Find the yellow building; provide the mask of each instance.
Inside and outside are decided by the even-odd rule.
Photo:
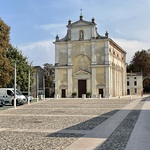
[[[98,34],[94,17],[90,22],[83,20],[83,16],[81,15],[78,21],[72,23],[70,19],[68,22],[67,29],[67,33],[65,37],[61,38],[57,35],[54,43],[55,45],[55,94],[57,94],[61,97],[71,97],[72,93],[75,92],[77,93],[77,97],[82,97],[82,94],[91,93],[92,97],[97,97],[100,93],[102,97],[123,96],[126,92],[126,52],[116,43],[112,39],[108,37],[108,34],[107,30],[104,37]]]

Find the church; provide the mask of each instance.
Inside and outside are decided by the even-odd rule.
[[[83,15],[81,14],[78,21],[73,22],[69,19],[67,26],[67,32],[65,37],[61,38],[57,35],[54,43],[55,45],[55,93],[61,98],[68,97],[72,97],[72,93],[77,93],[77,97],[82,97],[83,94],[90,93],[93,98],[98,96],[110,98],[111,97],[122,96],[126,95],[126,52],[115,42],[110,38],[107,31],[104,36],[100,35],[97,30],[96,23],[93,17],[90,22],[83,19]]]

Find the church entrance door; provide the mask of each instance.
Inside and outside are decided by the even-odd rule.
[[[81,99],[82,95],[82,94],[86,94],[86,80],[78,80],[78,97],[80,97]]]
[[[66,90],[64,89],[62,89],[62,98],[66,98]]]
[[[99,89],[99,94],[101,94],[102,99],[103,97],[103,89]]]

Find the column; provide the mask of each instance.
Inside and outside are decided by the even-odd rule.
[[[90,87],[91,89],[90,82],[90,78],[88,78],[87,81],[87,92],[91,92],[91,90]]]
[[[112,77],[112,66],[110,64],[109,68],[110,72],[110,96],[112,96],[113,92],[113,85],[112,80],[113,82]]]
[[[72,44],[68,43],[68,50],[67,48],[68,54],[68,60],[67,64],[70,65],[72,65],[71,58],[71,52],[72,48],[71,50],[71,45]]]
[[[126,93],[127,89],[126,76],[126,64],[124,64],[122,72],[123,74],[123,90],[125,96],[127,92]]]
[[[72,85],[73,87],[72,82],[72,68],[68,68],[68,97],[71,97],[73,91],[72,90]]]
[[[118,96],[119,88],[119,81],[118,70],[118,66],[117,64],[116,73],[116,89],[117,93],[116,91],[116,96]]]
[[[123,95],[123,77],[122,72],[122,68],[121,66],[120,74],[121,86],[122,91],[121,92],[122,97]]]
[[[59,56],[58,45],[55,44],[55,64],[59,64]]]
[[[111,81],[110,77],[111,73],[110,70],[110,66],[109,61],[110,63],[109,56],[109,42],[107,41],[105,41],[105,63],[107,66],[105,68],[105,75],[106,79],[105,77],[106,87],[106,95],[107,97],[111,96],[110,90],[111,88]]]
[[[55,68],[55,95],[58,94],[59,90],[58,92],[58,69]]]
[[[117,88],[116,89],[117,85],[117,82],[116,84],[117,80],[117,72],[116,74],[117,70],[116,65],[115,66],[115,71],[114,69],[115,74],[114,72],[115,76],[115,87],[114,85],[115,91],[115,95],[113,96],[116,96],[116,92]]]
[[[96,95],[96,68],[92,68],[92,95]]]
[[[105,75],[106,79],[105,77],[106,87],[106,95],[107,97],[111,96],[110,89],[111,89],[111,85],[110,74],[110,66],[106,66],[105,69]]]
[[[95,51],[95,42],[93,40],[91,43],[91,58],[92,56],[91,60],[92,60],[91,64],[96,64],[96,60]]]
[[[113,96],[115,96],[115,66],[113,66]]]

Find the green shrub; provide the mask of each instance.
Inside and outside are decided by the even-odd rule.
[[[72,95],[73,98],[76,97],[77,93],[75,92],[73,92]]]
[[[87,98],[90,98],[91,97],[91,93],[89,92],[86,93]]]

